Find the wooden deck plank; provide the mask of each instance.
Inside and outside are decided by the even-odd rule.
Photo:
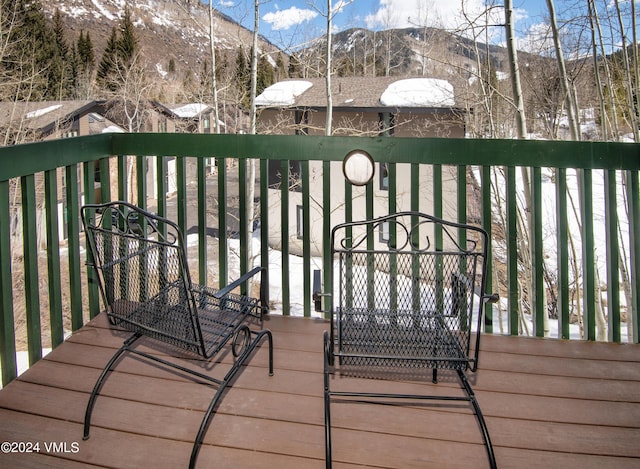
[[[55,441],[78,442],[80,450],[73,454],[0,455],[0,466],[67,467],[84,463],[98,467],[135,467],[143,462],[137,455],[146,451],[152,457],[143,464],[150,467],[183,467],[189,459],[191,443],[214,389],[138,359],[124,358],[110,375],[96,403],[90,440],[81,441],[82,423],[88,395],[102,367],[128,334],[112,331],[102,315],[0,392],[0,441]],[[640,461],[640,395],[637,391],[640,346],[484,336],[479,373],[470,376],[491,433],[500,467],[636,467]],[[271,316],[265,323],[274,333],[276,375],[268,377],[266,346],[259,349],[228,391],[214,416],[199,457],[199,467],[324,467],[322,376],[322,331],[328,328],[327,321]],[[333,402],[334,467],[486,467],[487,459],[475,419],[468,406],[350,403]],[[440,384],[333,378],[332,388],[363,390],[375,386],[378,391],[402,390],[409,393],[421,389],[433,394],[458,392],[457,381],[444,373]],[[203,369],[200,361],[182,357],[174,359],[220,377],[227,370],[232,360],[229,353]],[[141,343],[142,348],[167,353],[151,343]]]

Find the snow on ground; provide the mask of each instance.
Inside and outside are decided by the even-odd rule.
[[[300,256],[289,255],[289,270],[286,275],[286,279],[289,283],[290,299],[290,316],[303,316],[304,312],[304,281],[303,260]],[[282,252],[270,248],[269,255],[269,288],[270,300],[274,308],[269,314],[282,314],[282,283],[283,279],[282,270]],[[502,298],[500,302],[501,314],[497,305],[493,305],[493,326],[495,334],[508,334],[508,314],[506,298]],[[239,277],[239,240],[231,239],[229,243],[229,274],[232,279]],[[548,338],[559,338],[559,320],[549,319],[548,325],[549,329]],[[306,273],[311,282],[313,270],[322,270],[322,258],[311,258],[311,272]],[[570,324],[570,338],[580,340],[580,329],[578,324]],[[529,315],[525,315],[525,322],[529,333],[533,335],[533,318]],[[259,252],[260,246],[259,235],[257,231],[253,248],[254,253]],[[627,324],[623,323],[621,329],[622,342],[626,341],[627,335]],[[189,245],[197,245],[197,235],[190,235]],[[311,313],[312,317],[323,317],[323,313],[317,313],[312,309]],[[260,257],[257,257],[254,264],[258,265]],[[474,304],[478,304],[479,299],[476,295]],[[337,269],[334,273],[334,278],[338,278]]]
[[[99,13],[108,19],[112,21],[114,21],[118,19],[119,18],[115,16],[98,0],[91,0],[91,3],[95,6]],[[100,17],[96,15],[97,18],[100,19]]]

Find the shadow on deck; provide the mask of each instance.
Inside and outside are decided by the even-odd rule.
[[[39,452],[0,454],[0,467],[59,467],[164,468],[187,467],[195,433],[215,390],[176,374],[127,356],[108,378],[94,409],[91,439],[82,442],[82,422],[89,393],[102,368],[126,335],[108,328],[105,315],[100,315],[0,392],[0,442],[26,442],[15,450],[32,449],[39,443]],[[493,441],[499,468],[561,467],[568,468],[636,467],[640,466],[640,346],[495,336],[483,336],[479,372],[470,376]],[[197,467],[290,468],[324,467],[322,332],[330,326],[323,320],[270,316],[264,325],[274,332],[275,376],[268,377],[266,345],[260,347],[222,401],[205,438]],[[333,467],[486,467],[488,463],[477,424],[468,407],[458,405],[360,404],[336,404],[333,411]],[[460,385],[443,375],[442,383],[404,383],[408,393],[417,386],[431,386],[435,395],[443,389],[449,393]],[[224,353],[209,373],[224,375],[232,356]],[[336,384],[362,389],[363,381],[346,380]],[[397,384],[376,381],[377,390]]]

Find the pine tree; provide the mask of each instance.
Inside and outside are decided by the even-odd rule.
[[[288,70],[288,74],[289,78],[302,78],[301,64],[299,58],[296,54],[292,54],[290,58]]]
[[[45,18],[40,1],[18,0],[14,10],[17,14],[13,17],[12,24],[6,43],[12,45],[11,50],[7,51],[3,63],[3,73],[10,77],[14,87],[10,92],[15,99],[22,100],[42,100],[52,98],[50,72],[55,49],[54,47],[53,34]]]
[[[287,71],[285,66],[283,57],[281,52],[278,52],[278,54],[276,60],[276,64],[275,77],[276,81],[279,81],[287,77]]]
[[[131,19],[131,14],[128,5],[125,9],[119,26],[120,30],[120,34],[117,43],[118,56],[123,67],[127,67],[131,65],[132,60],[137,51],[138,45],[138,41],[135,32],[135,28]]]
[[[236,63],[235,84],[241,100],[247,106],[250,86],[250,72],[245,54],[242,46],[239,46],[236,58]]]
[[[57,8],[53,18],[53,43],[54,47],[49,70],[49,96],[56,98],[63,99],[72,97],[74,89],[73,75],[74,75],[72,58],[70,54],[70,50],[65,37],[65,29],[60,12]]]
[[[267,56],[263,54],[258,61],[257,74],[256,92],[258,96],[262,91],[275,82],[275,74],[274,69],[267,58]]]
[[[113,27],[100,63],[99,62],[97,73],[97,81],[100,86],[111,91],[115,91],[117,88],[117,83],[114,76],[117,70],[118,56],[118,42],[117,31],[115,27]]]
[[[84,72],[88,72],[92,71],[95,64],[95,58],[94,51],[92,43],[89,32],[87,32],[85,37],[84,31],[81,31],[77,44],[78,62],[79,62],[80,70]]]

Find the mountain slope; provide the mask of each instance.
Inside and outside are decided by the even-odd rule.
[[[128,5],[142,52],[149,69],[155,71],[157,78],[163,78],[168,70],[170,59],[174,60],[177,76],[181,77],[190,72],[199,73],[205,60],[209,60],[209,28],[208,7],[195,0],[138,0],[134,2],[122,0],[52,0],[43,3],[43,8],[50,18],[57,8],[60,12],[67,29],[67,40],[71,43],[76,42],[82,30],[90,34],[97,62],[100,60],[112,28],[117,27],[123,10]],[[215,39],[217,48],[235,57],[238,47],[242,45],[248,52],[251,42],[251,32],[224,15],[215,14]],[[261,38],[260,47],[263,51],[275,51],[277,48]]]

